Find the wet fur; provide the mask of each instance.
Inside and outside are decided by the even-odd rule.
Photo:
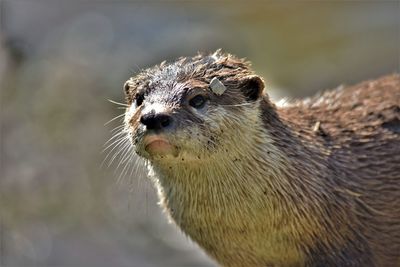
[[[275,106],[265,94],[258,94],[257,90],[262,88],[262,80],[254,76],[248,63],[233,56],[217,52],[212,55],[199,55],[193,58],[182,58],[171,64],[163,63],[128,80],[125,87],[129,107],[126,117],[126,128],[130,133],[138,154],[146,158],[150,175],[157,187],[161,203],[171,218],[180,228],[223,266],[237,267],[298,266],[400,266],[400,79],[397,74],[351,87],[328,92],[317,97],[290,103],[281,108]],[[176,129],[163,133],[178,147],[179,155],[156,158],[146,154],[140,144],[145,130],[139,122],[141,112],[155,103],[162,104],[177,119]],[[196,112],[184,103],[191,92],[206,94],[210,101],[205,111]],[[228,89],[222,96],[213,95],[207,85],[216,76]],[[133,104],[138,93],[143,93],[146,99],[142,107],[137,107]]]

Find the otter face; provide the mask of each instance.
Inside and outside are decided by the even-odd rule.
[[[171,64],[162,64],[146,70],[126,82],[124,86],[128,107],[125,116],[125,127],[134,145],[137,154],[152,161],[179,160],[200,160],[226,150],[229,145],[241,142],[240,138],[246,138],[241,130],[246,121],[258,119],[257,100],[261,97],[264,86],[261,78],[252,74],[247,63],[230,55],[225,55],[218,52],[208,56],[198,56],[191,58],[183,58]],[[210,84],[214,77],[219,80],[221,86],[225,86],[226,90],[221,93],[214,93]]]

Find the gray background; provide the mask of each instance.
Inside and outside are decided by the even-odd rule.
[[[166,59],[192,55],[199,51],[211,51],[220,48],[251,60],[255,70],[267,80],[267,90],[274,99],[309,95],[316,91],[335,87],[341,84],[350,84],[399,71],[400,43],[400,1],[245,1],[241,2],[229,1],[124,1],[76,0],[68,1],[2,0],[0,4],[1,27],[0,40],[1,135],[0,174],[0,266],[117,266],[151,267],[156,266],[216,266],[173,225],[169,223],[158,207],[153,187],[145,177],[141,165],[118,166],[119,157],[111,164],[100,165],[108,152],[102,153],[103,145],[113,134],[109,132],[122,122],[116,120],[104,126],[106,122],[124,111],[116,105],[111,103],[107,99],[123,102],[122,84],[131,75],[141,69]]]

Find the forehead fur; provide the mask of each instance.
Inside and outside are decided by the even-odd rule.
[[[234,56],[217,50],[215,53],[207,55],[199,54],[193,57],[182,57],[171,63],[164,62],[151,68],[146,69],[137,75],[129,79],[125,85],[128,101],[135,95],[136,91],[141,90],[149,91],[153,88],[170,87],[180,83],[194,83],[197,81],[208,84],[215,77],[225,84],[228,85],[236,82],[244,77],[253,73],[250,67],[250,63]]]

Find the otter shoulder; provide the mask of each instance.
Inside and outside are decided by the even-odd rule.
[[[390,135],[400,135],[400,76],[396,74],[383,77],[377,80],[364,82],[356,85],[347,87],[343,86],[333,90],[328,91],[316,96],[302,100],[297,100],[290,104],[280,108],[278,106],[278,113],[282,118],[298,127],[338,138],[342,136],[348,138],[358,136],[366,136],[379,134]]]

